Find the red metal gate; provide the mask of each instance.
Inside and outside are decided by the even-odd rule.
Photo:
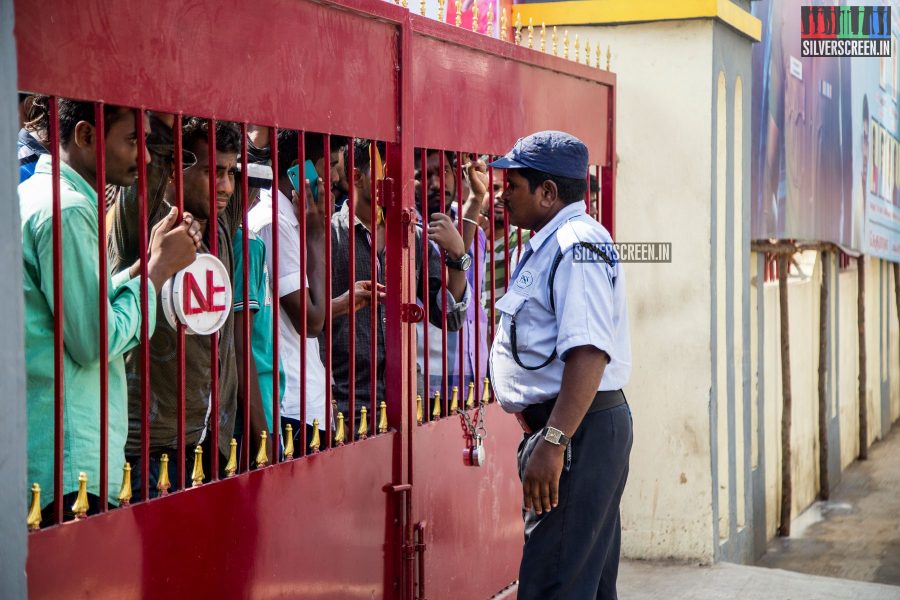
[[[446,403],[432,421],[430,397],[424,399],[424,423],[417,424],[415,327],[409,305],[415,304],[412,234],[414,220],[414,147],[501,155],[521,136],[544,128],[574,132],[588,145],[601,185],[598,216],[612,232],[615,170],[614,115],[615,81],[613,74],[432,21],[378,0],[267,0],[250,4],[239,0],[151,2],[31,2],[15,1],[20,90],[214,119],[386,141],[387,182],[383,193],[387,244],[387,268],[385,394],[388,432],[349,443],[71,523],[46,528],[31,535],[27,570],[31,596],[152,597],[158,596],[352,598],[486,598],[514,581],[521,549],[520,489],[513,456],[520,434],[516,422],[492,402],[479,408],[481,385],[469,417],[483,410],[487,433],[487,463],[480,468],[466,465],[462,454],[472,443],[462,416],[452,414]]]

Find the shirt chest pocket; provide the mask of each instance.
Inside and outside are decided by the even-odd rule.
[[[513,290],[511,290],[504,295],[501,299],[496,302],[495,307],[501,314],[501,324],[508,336],[514,320],[517,320],[516,335],[517,347],[520,352],[528,349],[530,341],[534,336],[528,331],[532,329],[526,322],[525,327],[521,326],[523,321],[522,317],[524,308],[530,298]]]

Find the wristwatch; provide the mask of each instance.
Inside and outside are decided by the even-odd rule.
[[[540,431],[540,435],[544,440],[553,445],[560,446],[564,448],[568,446],[570,442],[570,438],[561,431],[551,426],[546,426]]]
[[[445,258],[445,263],[448,268],[461,271],[467,271],[471,267],[472,261],[471,257],[467,252],[459,258],[455,260],[451,259],[447,254]]]

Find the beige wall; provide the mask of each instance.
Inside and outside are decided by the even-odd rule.
[[[672,243],[672,264],[630,264],[625,266],[635,370],[626,391],[634,416],[635,439],[628,484],[622,501],[624,555],[632,557],[649,558],[675,557],[711,561],[712,545],[709,408],[710,392],[710,238],[709,213],[711,158],[708,144],[691,144],[691,152],[685,152],[684,140],[710,140],[711,110],[696,99],[712,98],[710,49],[712,42],[712,24],[709,20],[606,28],[569,28],[571,40],[576,31],[593,46],[612,47],[612,68],[618,74],[617,123],[618,165],[616,238],[620,241],[668,241]]]

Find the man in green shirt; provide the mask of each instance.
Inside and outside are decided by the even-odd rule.
[[[114,504],[124,461],[124,446],[127,433],[127,398],[123,354],[141,341],[140,278],[129,278],[127,271],[111,279],[109,271],[100,274],[98,256],[96,131],[93,103],[59,100],[60,134],[59,167],[62,239],[64,369],[63,452],[63,503],[67,510],[74,501],[80,472],[87,473],[90,511],[98,509],[100,456],[100,361],[109,360],[108,395],[108,446],[109,500]],[[34,176],[19,186],[23,241],[29,480],[41,484],[43,507],[54,499],[54,325],[52,217],[53,176],[50,154],[39,158]],[[194,260],[199,234],[189,215],[176,227],[177,212],[173,210],[151,231],[148,272],[152,284],[147,291],[152,304],[162,283]],[[106,182],[115,185],[133,185],[138,172],[138,139],[132,110],[106,105],[104,112]],[[108,356],[100,356],[98,312],[100,276],[107,278]],[[151,311],[149,324],[151,332],[156,321]],[[53,517],[48,509],[44,523]]]
[[[251,334],[250,343],[251,351],[249,387],[250,404],[251,462],[258,447],[259,433],[264,430],[271,434],[273,430],[273,379],[272,340],[273,322],[270,277],[266,261],[266,248],[264,242],[251,231],[248,238],[248,265],[247,306],[244,305],[243,254],[243,228],[238,228],[233,243],[233,251],[235,259],[233,278],[233,308],[235,315],[235,343],[239,381],[242,376],[244,347],[243,320],[249,318]],[[279,364],[279,393],[284,391],[284,374],[283,365]],[[243,404],[237,408],[237,425],[242,426]],[[242,438],[242,429],[235,427],[235,438]],[[271,458],[271,441],[268,446],[267,456]]]

